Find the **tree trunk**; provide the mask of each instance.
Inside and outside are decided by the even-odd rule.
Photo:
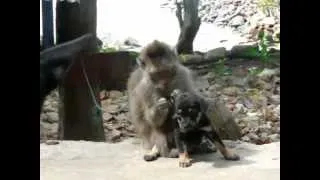
[[[66,140],[82,140],[101,141],[105,141],[102,119],[102,114],[94,109],[97,109],[89,92],[88,87],[84,86],[75,88],[71,86],[68,86],[62,82],[62,86],[59,87],[60,99],[59,115],[60,119],[59,126],[59,139]],[[96,21],[97,13],[96,0],[86,0],[78,2],[70,2],[67,0],[62,1],[58,0],[57,3],[56,10],[57,42],[58,44],[72,40],[79,37],[84,34],[89,33],[96,35]],[[79,117],[79,110],[86,111],[81,113],[87,118]],[[94,94],[99,91],[99,87],[93,87]],[[90,99],[90,101],[79,101],[82,99]],[[98,48],[93,48],[92,52],[96,51]],[[89,103],[85,105],[79,105],[85,102]],[[89,108],[84,110],[84,106]],[[98,102],[100,106],[99,100]]]
[[[177,45],[176,47],[178,54],[191,54],[193,51],[193,42],[196,35],[199,29],[201,23],[201,19],[198,16],[198,8],[199,0],[183,0],[183,8],[181,7],[181,3],[176,2],[177,8],[176,14],[179,22],[180,28],[180,33]],[[184,17],[182,20],[182,9],[184,9]]]

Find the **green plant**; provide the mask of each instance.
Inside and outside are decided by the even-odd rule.
[[[268,51],[268,41],[266,36],[264,32],[263,31],[261,36],[259,36],[259,48],[260,52],[259,56],[261,61],[263,62],[261,63],[268,63],[270,59],[270,53]]]
[[[138,57],[139,53],[137,52],[131,51],[130,50],[129,55],[135,59]]]
[[[232,69],[226,66],[225,63],[226,59],[224,58],[222,59],[221,59],[215,63],[214,64],[214,72],[218,75],[222,76],[231,75],[232,73]]]
[[[186,62],[187,58],[187,54],[179,54],[179,58],[181,61],[182,62]]]
[[[263,13],[269,16],[271,13],[272,15],[272,11],[277,8],[278,8],[279,5],[277,0],[259,0],[257,4],[258,8],[260,8]]]

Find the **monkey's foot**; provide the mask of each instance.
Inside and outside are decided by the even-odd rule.
[[[145,161],[153,161],[157,159],[160,155],[159,150],[155,144],[149,153],[148,151],[143,157]]]
[[[179,156],[179,167],[185,168],[191,166],[191,160],[193,160],[189,158],[188,153],[180,153]]]
[[[226,153],[228,154],[223,157],[227,160],[233,161],[237,161],[240,160],[240,156],[238,154],[228,151],[230,152]]]
[[[143,157],[145,161],[152,161],[156,160],[159,156],[160,155],[152,154],[145,154]]]

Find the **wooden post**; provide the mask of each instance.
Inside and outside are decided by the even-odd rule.
[[[83,84],[75,86],[62,82],[62,84],[59,88],[60,98],[59,117],[60,115],[59,132],[59,139],[66,140],[80,140],[101,141],[105,141],[102,120],[102,114],[96,106],[88,88],[87,84]],[[86,33],[91,33],[96,35],[96,0],[74,1],[76,2],[62,1],[58,0],[56,9],[57,15],[56,19],[57,31],[57,43],[62,43],[76,38]],[[94,94],[99,94],[99,87],[93,86]],[[80,82],[85,82],[82,76],[78,78],[83,80]],[[94,52],[98,49],[96,48],[91,50]],[[95,67],[86,67],[86,69],[94,68]],[[96,105],[101,105],[98,100]],[[94,84],[99,84],[96,82],[91,82]],[[80,110],[83,113],[79,113]],[[90,78],[97,79],[92,77]],[[78,115],[81,114],[81,117]]]
[[[42,0],[42,17],[43,15],[42,22],[43,26],[42,28],[43,36],[42,45],[39,46],[43,46],[39,48],[41,49],[45,49],[50,47],[54,45],[53,25],[53,7],[52,0]]]

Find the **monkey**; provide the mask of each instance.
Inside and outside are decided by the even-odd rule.
[[[172,121],[174,129],[174,140],[179,152],[179,167],[188,167],[191,165],[190,150],[190,145],[195,145],[200,144],[201,141],[207,138],[212,144],[212,141],[222,154],[226,160],[231,160],[236,161],[240,159],[240,156],[232,152],[226,147],[210,122],[210,121],[203,109],[204,103],[204,99],[199,98],[199,97],[187,92],[183,92],[177,89],[172,92],[170,98],[170,102],[172,105],[172,109],[173,109],[171,114],[173,121]]]
[[[58,82],[62,79],[64,74],[69,66],[73,58],[80,53],[84,52],[88,52],[94,49],[99,46],[101,42],[93,34],[89,33],[79,37],[75,39],[46,49],[40,52],[40,114],[41,112],[43,103],[46,96],[53,90],[58,87]]]
[[[181,64],[176,51],[167,44],[158,40],[154,40],[142,48],[136,60],[137,66],[130,74],[127,84],[129,111],[129,119],[132,123],[138,135],[142,140],[142,144],[147,151],[144,155],[144,160],[149,161],[156,160],[159,156],[173,158],[178,157],[178,153],[174,143],[173,133],[173,129],[170,117],[168,117],[170,104],[168,100],[172,91],[177,89],[195,94],[197,94],[194,85],[193,76],[191,70]]]

